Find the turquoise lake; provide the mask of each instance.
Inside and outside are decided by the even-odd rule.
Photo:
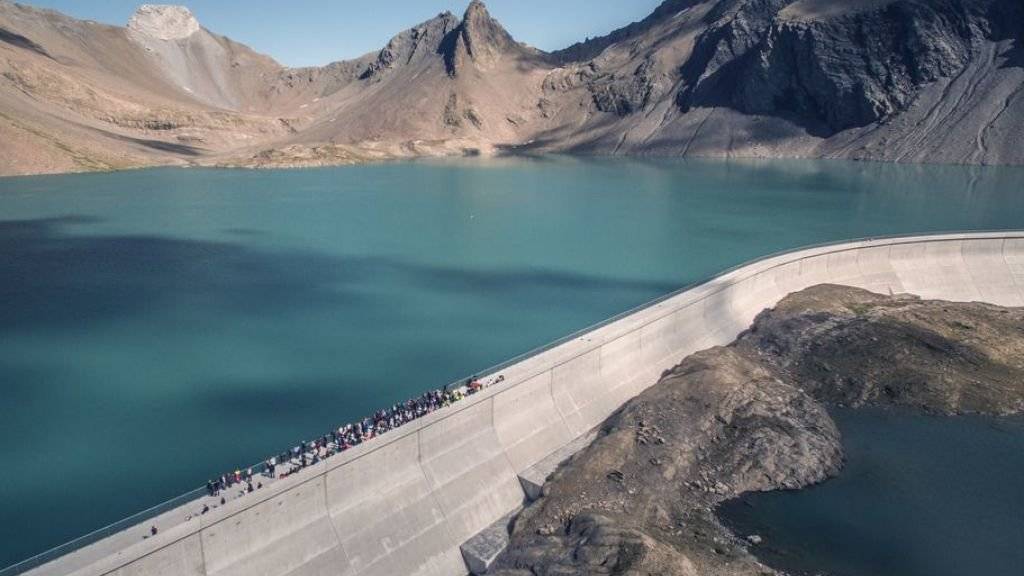
[[[297,171],[254,171],[162,169],[119,173],[0,179],[0,456],[5,463],[0,489],[0,566],[17,561],[201,485],[211,476],[249,464],[389,404],[459,379],[752,258],[809,244],[887,234],[1024,227],[1024,169],[918,166],[812,161],[717,162],[551,158],[400,163]]]
[[[752,549],[763,561],[796,576],[827,574],[833,576],[1020,576],[1024,562],[1024,418],[942,417],[874,410],[839,410],[832,413],[842,433],[848,463],[838,477],[808,489],[746,495],[722,505],[718,512],[737,535],[761,535],[764,543]]]

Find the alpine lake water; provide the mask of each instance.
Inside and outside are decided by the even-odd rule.
[[[843,409],[832,412],[842,433],[847,462],[840,476],[804,490],[748,494],[723,504],[717,513],[738,536],[758,535],[763,542],[751,549],[762,561],[795,576],[825,574],[833,576],[1019,576],[1024,566],[1024,417],[1001,418],[973,416],[944,417],[870,409],[858,410]]]
[[[260,460],[375,410],[469,375],[749,259],[810,244],[878,235],[1024,227],[1024,168],[909,166],[828,161],[699,161],[554,158],[414,162],[289,171],[174,169],[0,179],[0,508],[0,566],[13,563],[201,485],[207,478]]]

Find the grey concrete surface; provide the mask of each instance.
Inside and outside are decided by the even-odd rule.
[[[1024,232],[966,234],[874,240],[801,250],[753,262],[502,369],[504,382],[473,396],[192,520],[169,524],[157,536],[143,540],[131,530],[129,537],[119,534],[29,572],[34,576],[260,576],[451,575],[468,573],[460,546],[523,504],[527,496],[520,479],[541,483],[567,446],[589,432],[626,401],[658,380],[661,373],[695,351],[732,341],[762,311],[790,293],[820,283],[840,283],[883,293],[912,293],[927,298],[967,301],[978,300],[1009,306],[1024,306]]]
[[[543,488],[547,480],[557,469],[563,463],[589,445],[597,436],[596,429],[571,441],[535,464],[518,473],[521,485],[529,501],[537,500],[542,494]]]
[[[510,539],[510,526],[513,519],[519,510],[518,509],[498,520],[465,542],[460,548],[469,572],[475,576],[485,575],[501,553],[508,547]]]

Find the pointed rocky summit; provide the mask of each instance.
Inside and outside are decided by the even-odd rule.
[[[516,41],[499,22],[490,15],[484,3],[480,0],[472,0],[467,9],[460,25],[452,34],[442,51],[445,56],[447,69],[450,75],[455,76],[467,63],[472,62],[479,68],[485,69],[490,67],[508,54],[525,55],[533,53]]]
[[[200,24],[189,9],[183,6],[169,5],[158,5],[144,4],[139,7],[131,18],[128,24],[129,30],[147,37],[162,40],[175,40],[187,38],[200,30]]]
[[[490,15],[484,3],[480,0],[472,0],[468,7],[463,19],[461,31],[461,37],[462,43],[470,57],[479,62],[485,62],[496,59],[504,52],[510,49],[519,49],[519,45],[497,20]]]

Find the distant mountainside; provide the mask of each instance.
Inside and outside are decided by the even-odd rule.
[[[491,154],[512,151],[669,156],[854,158],[893,161],[1024,165],[1024,1],[1005,0],[667,0],[644,21],[550,54],[519,43],[475,0],[461,19],[448,12],[399,34],[377,53],[321,67],[292,69],[202,27],[185,7],[142,5],[126,27],[107,26],[0,0],[0,175],[128,168],[153,165],[308,166],[427,155]]]

